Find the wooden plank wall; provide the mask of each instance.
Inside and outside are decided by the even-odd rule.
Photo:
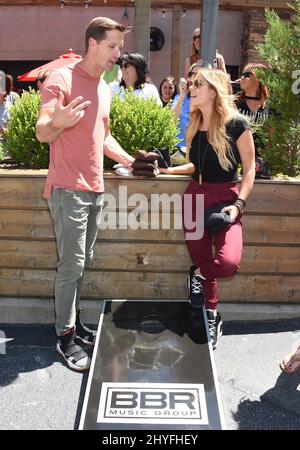
[[[221,301],[238,302],[261,302],[300,303],[300,233],[299,229],[300,211],[300,182],[258,181],[249,200],[244,218],[244,252],[240,270],[232,280],[219,281]],[[144,207],[139,214],[139,220],[144,229],[105,229],[99,231],[92,267],[87,272],[83,292],[84,298],[131,298],[164,299],[187,298],[186,275],[191,262],[184,242],[182,229],[150,229],[150,216]],[[15,175],[3,172],[0,177],[0,296],[27,297],[52,297],[53,292],[56,262],[56,248],[51,218],[46,203],[42,198],[45,174]],[[138,192],[146,195],[149,201],[151,193],[183,194],[188,181],[185,177],[161,176],[155,179],[123,178],[108,174],[105,179],[106,191],[119,199],[120,188],[127,191],[128,197]],[[107,222],[112,208],[108,206],[103,215],[103,223]],[[178,208],[174,207],[174,216],[179,214]],[[137,215],[132,206],[127,209]],[[117,216],[124,211],[120,207]]]

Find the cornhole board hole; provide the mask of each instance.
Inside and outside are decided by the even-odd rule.
[[[84,401],[79,428],[91,430],[128,430],[132,429],[155,430],[160,429],[181,430],[224,429],[223,418],[212,347],[207,336],[207,321],[204,309],[194,310],[187,301],[113,300],[103,302],[93,356]]]

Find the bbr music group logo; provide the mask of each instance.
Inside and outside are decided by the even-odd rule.
[[[194,424],[208,425],[208,421],[207,408],[205,396],[205,392],[203,384],[155,383],[119,383],[103,382],[101,390],[97,422],[100,423],[137,423]]]

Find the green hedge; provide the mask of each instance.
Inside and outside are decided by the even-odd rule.
[[[49,145],[46,143],[41,143],[36,139],[35,128],[39,112],[40,102],[40,95],[30,88],[30,91],[23,94],[20,100],[13,105],[10,111],[10,117],[7,135],[7,150],[15,162],[26,168],[48,168],[49,160]]]
[[[168,106],[163,108],[153,99],[145,100],[131,92],[126,92],[123,101],[118,95],[114,96],[111,107],[110,122],[110,127],[111,133],[127,152],[132,154],[138,149],[150,150],[154,148],[168,148],[171,152],[179,142],[177,138],[179,131],[172,112]]]
[[[168,148],[172,151],[178,142],[178,128],[169,107],[162,108],[153,100],[145,100],[127,91],[124,101],[117,96],[114,97],[111,107],[110,124],[111,133],[128,153],[132,154],[138,149],[150,150],[154,148]],[[22,95],[21,100],[12,107],[7,137],[7,146],[9,153],[16,163],[28,168],[48,168],[49,160],[49,144],[41,143],[36,139],[35,128],[40,106],[40,95],[33,90]],[[111,168],[114,162],[105,157],[104,168]]]

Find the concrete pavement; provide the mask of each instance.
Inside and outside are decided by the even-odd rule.
[[[300,340],[300,319],[289,319],[277,321],[229,321],[224,323],[224,334],[216,351],[214,352],[227,430],[300,430],[300,370],[297,374],[289,375],[281,372],[279,366],[280,359]],[[8,324],[0,324],[0,430],[72,430],[78,427],[87,379],[87,374],[79,374],[68,369],[55,349],[55,337],[52,325]]]

